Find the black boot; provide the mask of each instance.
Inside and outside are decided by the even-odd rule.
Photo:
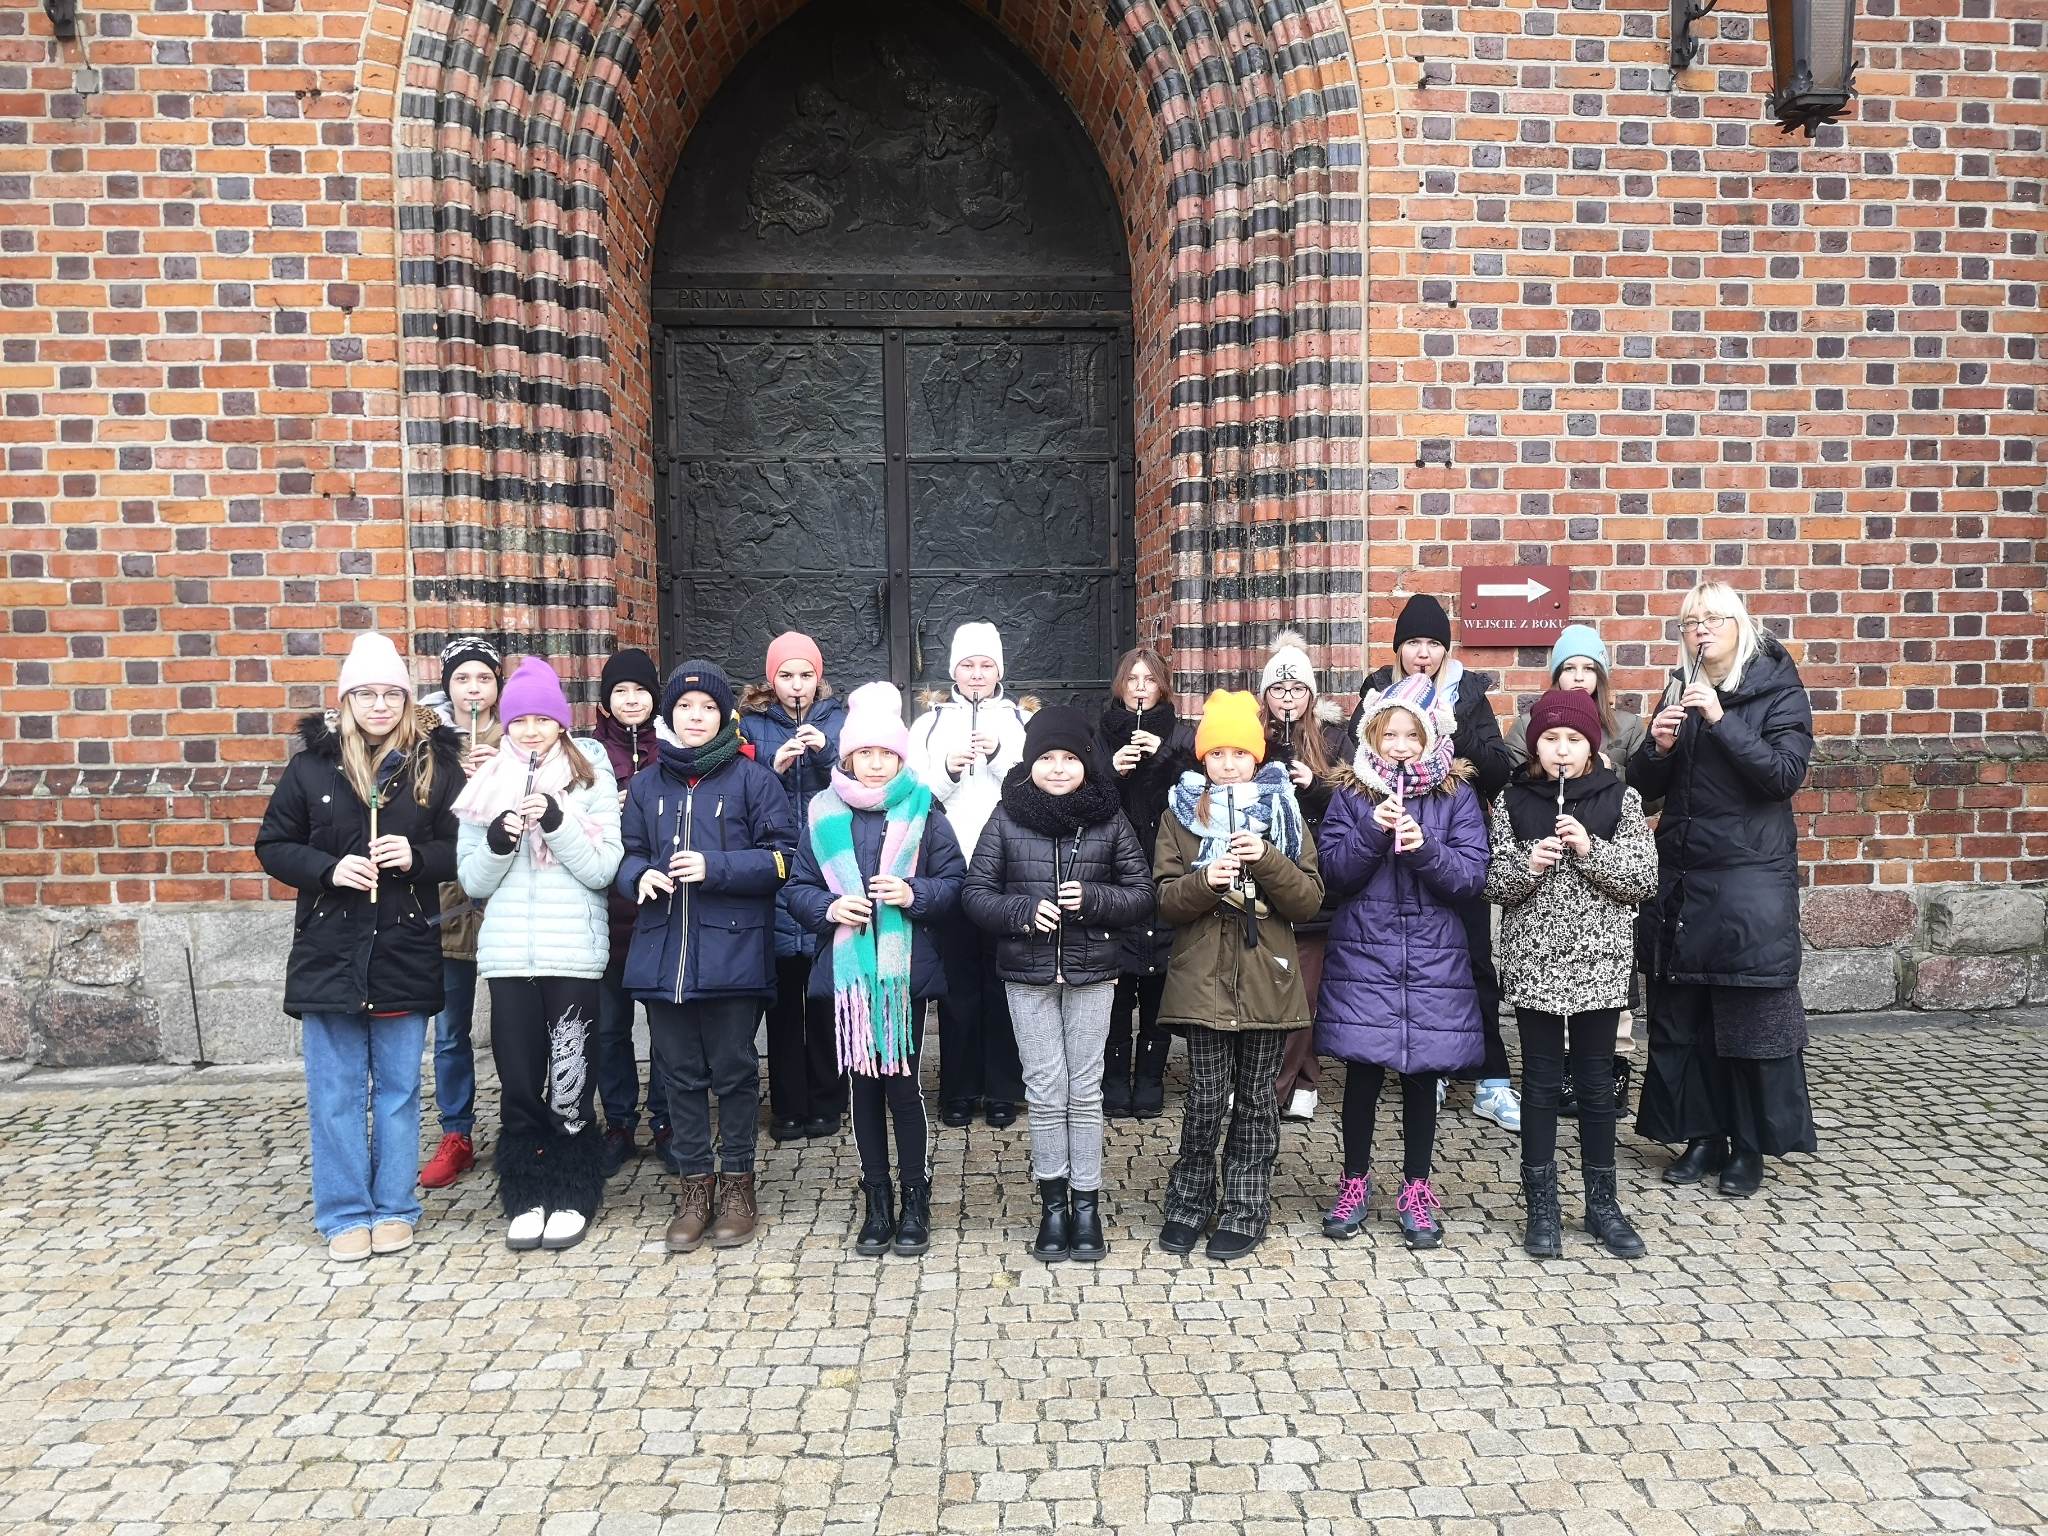
[[[903,1183],[900,1219],[897,1224],[892,1250],[896,1255],[912,1257],[924,1254],[930,1247],[931,1205],[931,1185],[929,1179],[917,1180],[906,1178]]]
[[[1036,1239],[1031,1250],[1032,1256],[1046,1263],[1062,1262],[1069,1258],[1071,1249],[1068,1179],[1057,1178],[1037,1181],[1042,1205],[1042,1216]]]
[[[1103,1112],[1105,1119],[1129,1118],[1132,1112],[1131,1041],[1114,1027],[1105,1047],[1105,1069],[1102,1094]]]
[[[1725,1196],[1745,1197],[1755,1193],[1763,1182],[1764,1166],[1761,1154],[1737,1148],[1728,1158],[1719,1180],[1719,1192]]]
[[[1525,1196],[1526,1212],[1524,1247],[1526,1253],[1535,1258],[1558,1258],[1562,1256],[1561,1218],[1556,1163],[1552,1162],[1537,1166],[1523,1166],[1521,1170]]]
[[[1728,1153],[1725,1138],[1696,1138],[1688,1142],[1686,1150],[1662,1174],[1664,1181],[1675,1184],[1692,1184],[1721,1169],[1727,1161]]]
[[[1629,1111],[1628,1095],[1631,1081],[1632,1067],[1629,1058],[1617,1056],[1613,1064],[1614,1090],[1614,1105],[1617,1121],[1625,1119]]]
[[[1164,1112],[1164,1074],[1172,1042],[1170,1034],[1139,1040],[1133,1073],[1131,1114],[1138,1119],[1156,1118]]]
[[[1638,1258],[1646,1252],[1645,1245],[1625,1216],[1618,1203],[1615,1167],[1587,1168],[1583,1170],[1585,1197],[1585,1229],[1614,1256],[1622,1258]]]
[[[886,1177],[879,1180],[863,1179],[862,1186],[866,1201],[865,1219],[856,1240],[856,1254],[870,1257],[884,1255],[898,1232],[893,1206],[893,1193],[890,1180]]]
[[[1107,1250],[1099,1215],[1099,1191],[1072,1189],[1070,1193],[1070,1255],[1076,1262],[1097,1262],[1105,1257]]]
[[[1571,1054],[1567,1052],[1563,1058],[1562,1068],[1563,1072],[1556,1113],[1560,1119],[1577,1119],[1580,1111],[1573,1071]]]

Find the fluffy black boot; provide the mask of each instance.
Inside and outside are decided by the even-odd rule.
[[[1062,1262],[1070,1258],[1071,1240],[1068,1181],[1064,1177],[1037,1181],[1042,1205],[1041,1221],[1031,1252],[1033,1257],[1048,1263]]]
[[[590,1220],[599,1208],[605,1183],[603,1135],[594,1123],[589,1123],[575,1136],[500,1135],[494,1158],[503,1206],[508,1217],[539,1206],[549,1212],[572,1209]]]
[[[1164,1075],[1171,1044],[1171,1035],[1142,1040],[1138,1044],[1132,1079],[1131,1115],[1140,1120],[1155,1118],[1164,1112]]]
[[[887,1251],[898,1230],[894,1209],[893,1192],[890,1180],[884,1178],[879,1180],[863,1179],[861,1185],[865,1198],[865,1217],[856,1239],[856,1254],[869,1257],[879,1256]]]
[[[1645,1245],[1625,1216],[1618,1203],[1615,1167],[1597,1168],[1587,1167],[1584,1171],[1585,1205],[1585,1227],[1613,1256],[1624,1258],[1640,1258],[1646,1251]],[[1553,1169],[1552,1186],[1553,1203],[1555,1198],[1555,1178]]]
[[[1523,1166],[1522,1173],[1526,1210],[1524,1249],[1531,1257],[1547,1259],[1562,1257],[1562,1239],[1557,1166],[1553,1161],[1539,1166]]]
[[[1105,1047],[1105,1069],[1102,1094],[1104,1119],[1130,1118],[1132,1107],[1131,1040],[1114,1026]]]

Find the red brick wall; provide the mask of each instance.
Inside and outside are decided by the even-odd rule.
[[[1806,802],[1818,880],[2048,879],[2041,376],[2043,22],[2023,0],[1864,0],[1855,119],[1807,145],[1761,120],[1768,64],[1759,0],[1726,0],[1678,91],[1661,90],[1666,6],[1646,0],[1583,9],[1554,4],[1358,5],[1350,13],[1369,181],[1367,612],[1377,657],[1407,592],[1453,593],[1461,565],[1556,556],[1576,569],[1574,611],[1609,637],[1626,691],[1655,687],[1679,593],[1707,568],[1744,584],[1802,661],[1827,743]],[[11,905],[259,896],[248,842],[292,715],[323,701],[351,629],[408,630],[391,124],[406,6],[274,11],[251,0],[196,0],[188,10],[86,10],[84,45],[54,46],[39,4],[0,0],[0,429],[7,456],[7,572],[0,599],[0,899]],[[646,246],[681,134],[770,9],[680,2],[665,16],[629,107],[610,199],[622,629],[639,640],[652,630],[644,341]],[[1004,24],[1074,99],[1124,201],[1142,334],[1164,335],[1170,304],[1165,182],[1154,125],[1098,6],[1004,7]],[[1142,616],[1165,621],[1164,350],[1139,348]],[[1540,652],[1479,654],[1519,694],[1540,686]]]

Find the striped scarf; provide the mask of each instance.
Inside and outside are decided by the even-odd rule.
[[[871,922],[860,929],[839,924],[832,939],[835,1032],[838,1063],[843,1070],[871,1077],[908,1074],[912,1055],[911,926],[905,910],[876,901]],[[853,835],[855,811],[881,809],[887,818],[878,872],[909,880],[915,871],[932,799],[930,790],[907,768],[880,789],[868,789],[835,768],[830,786],[812,798],[807,815],[814,847],[826,885],[838,896],[866,896]]]

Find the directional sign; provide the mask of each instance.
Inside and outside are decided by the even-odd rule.
[[[1467,566],[1461,571],[1460,639],[1465,645],[1498,646],[1546,644],[1554,640],[1569,621],[1569,569],[1559,566]]]

